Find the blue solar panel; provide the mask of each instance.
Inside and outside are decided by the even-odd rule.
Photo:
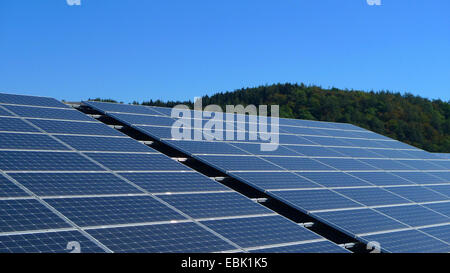
[[[384,158],[410,158],[410,156],[402,151],[398,150],[386,149],[372,149],[369,151],[380,155]]]
[[[349,146],[353,146],[348,143],[347,144],[346,139],[342,139],[330,137],[322,137],[308,136],[304,136],[303,138],[316,144],[327,146],[342,146],[344,147]]]
[[[106,137],[82,136],[78,136],[60,135],[56,137],[61,140],[75,149],[81,151],[106,151],[129,152],[158,152],[153,149],[130,138]]]
[[[149,108],[153,111],[158,115],[158,114],[160,115],[171,116],[172,110],[172,108],[160,107],[152,106],[148,106],[148,108]]]
[[[239,172],[237,173],[233,173],[233,176],[237,177],[256,187],[264,190],[281,189],[292,189],[315,188],[320,187],[320,185],[314,183],[298,175],[288,172],[266,172],[262,173],[254,172]]]
[[[0,133],[0,149],[10,149],[41,150],[69,150],[67,147],[50,137],[46,135],[40,134],[31,134],[9,133]]]
[[[247,248],[266,245],[305,241],[310,240],[319,239],[320,237],[314,233],[280,216],[267,216],[263,217],[257,217],[207,221],[201,222],[216,232],[236,243],[243,248]]]
[[[14,197],[29,196],[27,193],[10,181],[5,177],[1,175],[0,176],[0,197]]]
[[[395,160],[385,159],[361,159],[359,160],[363,162],[370,165],[382,170],[409,170],[413,169],[413,168],[406,165],[402,164]]]
[[[307,172],[299,173],[299,174],[325,187],[344,187],[367,186],[371,185],[359,179],[342,172],[313,172],[309,173]]]
[[[198,156],[199,159],[217,167],[221,169],[232,171],[236,171],[240,170],[244,171],[255,170],[280,170],[282,169],[268,162],[258,158],[251,156],[219,156],[207,155]]]
[[[422,206],[414,205],[410,205],[406,206],[400,206],[381,208],[375,209],[378,211],[404,223],[410,226],[414,227],[445,223],[450,222],[450,218],[437,213]]]
[[[240,143],[232,143],[232,145],[244,150],[251,154],[263,156],[275,155],[282,156],[299,156],[299,154],[295,152],[290,150],[293,145],[288,146],[284,146],[278,145],[275,149],[274,151],[263,151],[261,150],[261,146],[260,144]],[[245,152],[241,152],[242,155]]]
[[[108,173],[11,173],[10,176],[37,195],[44,196],[84,195],[109,194],[122,194],[143,193],[124,181],[113,175]]]
[[[450,181],[450,172],[446,171],[448,172],[429,172],[429,174],[435,176],[439,177],[443,181],[447,183],[449,183]]]
[[[354,188],[350,189],[346,189],[336,190],[338,192],[367,206],[391,205],[398,204],[402,204],[411,203],[411,202],[403,198],[389,192],[383,189],[377,188]]]
[[[183,216],[156,200],[149,196],[123,196],[121,197],[100,197],[78,198],[65,198],[45,199],[51,206],[55,208],[76,224],[82,227],[137,223],[146,223],[164,221],[179,220],[186,219]]]
[[[293,150],[302,155],[308,156],[327,157],[344,157],[341,153],[334,151],[334,150],[323,147],[315,146],[306,146],[288,145],[290,146],[285,146],[287,147],[292,150]]]
[[[301,244],[285,246],[260,249],[254,250],[250,252],[257,253],[347,253],[351,252],[329,241],[322,241],[318,242]]]
[[[12,114],[5,110],[1,108],[1,105],[0,108],[0,116],[12,116]]]
[[[387,146],[385,144],[386,141],[378,141],[362,139],[354,139],[344,138],[345,142],[349,144],[348,146],[360,147],[371,148],[386,148]]]
[[[156,137],[162,139],[170,139],[172,138],[171,127],[167,127],[149,126],[135,126],[135,128],[144,133],[149,135],[153,137]]]
[[[446,182],[444,180],[440,179],[440,178],[424,172],[394,172],[394,174],[410,181],[416,184],[433,184]]]
[[[112,170],[117,171],[129,171],[133,170],[144,171],[164,171],[177,170],[181,171],[190,169],[170,158],[164,155],[160,154],[141,154],[109,153],[86,153],[89,157],[95,160],[104,166]]]
[[[345,158],[319,158],[315,160],[339,170],[347,171],[358,170],[358,171],[363,170],[375,170],[375,168],[355,159]]]
[[[170,144],[180,149],[184,150],[192,154],[249,154],[245,152],[224,142],[215,142],[193,141],[166,141]]]
[[[444,170],[446,169],[442,166],[435,164],[431,163],[430,161],[420,160],[399,160],[397,161],[401,163],[410,166],[413,168],[420,170]]]
[[[381,144],[386,147],[396,149],[418,149],[414,147],[404,143],[398,141],[394,141],[390,140],[392,141],[383,141]]]
[[[411,200],[415,202],[424,202],[443,201],[448,199],[446,196],[430,190],[420,186],[414,186],[408,187],[410,186],[406,187],[392,187],[386,188],[386,189],[407,199]]]
[[[275,191],[271,194],[282,200],[302,210],[307,211],[335,209],[350,208],[361,207],[362,205],[358,204],[351,200],[332,191],[328,190],[300,190],[296,191],[294,190],[292,191]]]
[[[450,185],[438,185],[434,186],[429,186],[425,187],[436,192],[440,192],[438,193],[445,195],[450,198]]]
[[[72,120],[91,121],[95,121],[91,117],[87,116],[76,110],[68,108],[69,109],[45,108],[38,107],[16,106],[3,106],[17,115],[23,117],[39,118],[56,119]]]
[[[122,121],[125,121],[130,124],[148,125],[167,126],[171,126],[175,123],[176,119],[168,117],[158,116],[135,115],[133,114],[123,114],[113,113],[115,114],[110,114],[108,115]]]
[[[309,120],[291,119],[283,118],[279,118],[280,125],[287,125],[304,127],[327,128],[336,128],[334,124],[336,123],[326,122],[322,122]]]
[[[373,232],[377,232],[397,229],[406,228],[407,226],[401,223],[370,209],[359,209],[357,210],[348,210],[328,212],[314,213],[315,216],[331,224],[344,231],[355,235]]]
[[[155,173],[121,173],[122,176],[146,190],[152,193],[182,192],[217,191],[229,190],[229,189],[207,177],[195,172],[189,173],[173,173],[157,172]]]
[[[322,164],[319,162],[315,160],[309,158],[289,157],[266,157],[267,160],[285,169],[292,171],[300,171],[323,170],[333,170],[332,168]]]
[[[30,125],[18,118],[12,118],[0,117],[0,131],[21,132],[39,132],[39,130]]]
[[[68,246],[69,242],[78,242],[80,249],[79,248],[80,253],[99,253],[105,251],[89,239],[77,231],[62,231],[60,232],[49,232],[43,233],[23,234],[4,236],[0,236],[0,253],[69,253],[74,250]]]
[[[369,242],[374,241],[379,243],[383,251],[388,252],[415,253],[431,253],[450,252],[450,246],[443,242],[433,238],[423,233],[416,230],[408,230],[406,231],[402,231],[391,233],[380,234],[365,236],[362,238]]]
[[[355,138],[363,138],[367,137],[364,133],[353,131],[336,130],[328,129],[319,129],[316,131],[319,131],[322,135],[336,137]]]
[[[279,137],[279,143],[282,144],[286,144],[305,145],[316,145],[319,144],[309,140],[308,140],[304,137],[297,135],[292,135],[280,134]]]
[[[386,172],[353,172],[352,175],[369,182],[377,186],[381,186],[402,185],[410,185],[413,183],[411,182],[399,177]]]
[[[302,127],[284,126],[280,126],[279,128],[280,132],[285,132],[291,134],[305,135],[320,136],[326,135],[322,130]]]
[[[421,231],[426,233],[436,238],[446,242],[449,243],[450,243],[450,225],[446,225],[442,226],[439,226],[421,229]]]
[[[169,195],[160,196],[160,198],[192,217],[197,219],[204,218],[211,218],[233,216],[265,214],[273,213],[273,212],[262,206],[237,193],[230,192],[228,193],[189,194]]]
[[[68,108],[68,106],[55,99],[51,98],[21,95],[8,94],[0,93],[0,103],[11,104],[25,105],[42,106],[51,107]]]
[[[87,230],[87,232],[93,236],[110,249],[115,252],[122,253],[133,253],[140,252],[145,253],[168,252],[190,253],[201,252],[213,252],[228,251],[236,249],[235,247],[194,223],[179,223],[175,224],[152,225],[99,229]]]
[[[447,216],[450,217],[450,203],[448,202],[445,202],[441,203],[425,204],[424,206],[435,211],[439,213]]]
[[[382,156],[371,151],[377,151],[375,150],[371,150],[362,148],[348,147],[333,147],[332,149],[344,155],[357,158],[381,158]]]
[[[450,170],[450,160],[440,160],[442,161],[436,160],[431,160],[428,162],[433,163],[436,165],[442,166],[445,170]]]
[[[30,122],[39,127],[43,130],[49,133],[70,134],[93,135],[118,136],[123,136],[123,134],[101,123],[93,122],[77,122],[67,121],[45,120],[29,120]]]
[[[74,171],[93,171],[104,170],[75,152],[39,152],[17,151],[0,151],[0,169],[7,171],[31,170],[42,171],[48,170],[49,171],[55,170]]]
[[[140,106],[136,105],[121,104],[113,103],[107,103],[91,101],[87,101],[89,102],[84,102],[82,103],[93,107],[96,109],[101,110],[104,112],[115,112],[130,113],[141,114],[154,115],[159,114],[151,109],[151,107]]]
[[[20,200],[0,200],[0,232],[24,231],[39,230],[71,227],[67,223],[35,199],[22,199]]]

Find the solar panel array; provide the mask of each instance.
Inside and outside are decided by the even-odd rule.
[[[346,250],[232,190],[141,143],[132,139],[94,119],[55,100],[48,98],[0,94],[0,252],[70,252],[78,245],[81,252],[247,252],[280,247],[282,251],[319,251],[328,246],[331,251],[347,252]]]
[[[450,159],[450,153],[435,153],[435,155],[437,155],[439,157],[446,159]]]
[[[299,210],[364,242],[377,241],[384,252],[450,252],[450,160],[435,155],[358,127],[348,124],[288,119],[280,119],[280,147],[274,151],[260,151],[260,140],[249,140],[248,134],[244,140],[221,140],[209,141],[204,138],[200,140],[183,140],[172,138],[171,125],[177,120],[170,117],[171,109],[167,108],[137,106],[91,102],[83,102],[87,105],[164,143],[173,147]],[[236,137],[237,125],[243,125],[248,130],[251,124],[248,115],[244,124],[235,123],[232,128]],[[224,121],[220,127],[229,129],[230,123]],[[226,135],[226,130],[215,129],[222,135]],[[205,119],[198,124],[205,125],[209,120]],[[193,131],[199,131],[199,127],[194,126]]]

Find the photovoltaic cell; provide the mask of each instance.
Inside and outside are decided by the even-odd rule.
[[[361,179],[369,182],[377,186],[382,186],[403,185],[410,185],[413,183],[411,182],[387,172],[352,172],[351,174]]]
[[[345,158],[317,158],[316,160],[322,163],[332,167],[336,169],[345,171],[360,170],[375,170],[375,168],[360,161],[355,159]]]
[[[414,227],[445,223],[450,222],[450,218],[437,213],[422,206],[414,205],[410,205],[406,206],[400,206],[381,208],[377,208],[376,210],[385,214],[410,226]]]
[[[394,174],[400,177],[408,180],[416,184],[430,184],[441,183],[445,182],[445,181],[437,177],[424,172],[394,172]]]
[[[0,131],[21,132],[39,132],[39,130],[30,125],[18,118],[14,118],[0,117]]]
[[[341,172],[303,172],[298,174],[311,180],[325,187],[345,187],[366,186],[371,186],[362,180]]]
[[[36,200],[32,199],[22,199],[20,200],[0,200],[0,232],[25,231],[49,229],[66,228],[71,226],[55,214]]]
[[[88,230],[87,232],[109,248],[115,252],[122,253],[149,253],[176,252],[181,253],[212,252],[229,251],[237,248],[194,223],[183,223],[156,225],[136,226],[128,227],[108,228]]]
[[[182,192],[218,191],[231,190],[221,184],[216,182],[211,179],[196,172],[188,173],[173,173],[158,172],[154,173],[121,173],[122,176],[146,190],[152,193]]]
[[[344,157],[344,155],[335,151],[334,150],[323,147],[315,146],[303,146],[291,145],[286,147],[302,155],[308,156],[321,157]]]
[[[450,198],[450,185],[438,185],[434,186],[429,186],[425,187],[427,188],[434,191],[444,195]]]
[[[5,110],[1,108],[1,105],[0,108],[0,116],[12,116],[12,114]]]
[[[327,146],[342,146],[344,147],[353,146],[348,143],[347,144],[346,140],[337,138],[329,137],[324,137],[308,136],[304,136],[303,138],[316,144]]]
[[[16,197],[29,196],[26,192],[21,189],[5,177],[1,175],[0,176],[0,197]]]
[[[367,206],[371,206],[390,205],[412,203],[405,199],[383,189],[377,188],[353,188],[351,189],[341,189],[336,191],[350,198]]]
[[[45,201],[62,213],[76,224],[82,227],[121,224],[141,223],[177,220],[185,219],[185,218],[165,205],[161,203],[149,196],[122,196],[120,197],[100,197],[78,198],[65,198],[45,199]]]
[[[382,170],[409,170],[414,169],[395,160],[385,159],[358,159],[361,161],[372,166]]]
[[[295,147],[293,145],[289,146],[281,146],[283,145],[274,146],[274,150],[272,151],[263,151],[260,144],[240,143],[232,143],[232,145],[239,148],[245,150],[240,153],[245,155],[245,151],[251,154],[263,156],[277,155],[282,156],[299,156],[299,154],[295,152],[290,150],[291,147]]]
[[[151,136],[156,137],[162,139],[171,139],[172,137],[171,131],[171,127],[148,126],[147,126],[135,126],[135,128],[142,132]]]
[[[18,151],[0,151],[0,169],[7,171],[33,170],[38,171],[51,171],[55,170],[74,171],[97,171],[104,170],[92,162],[86,159],[77,153],[73,152],[40,152]]]
[[[197,219],[204,218],[210,218],[234,216],[265,214],[273,213],[273,212],[241,195],[233,192],[227,193],[219,193],[197,194],[166,195],[160,196],[160,198],[192,217]]]
[[[239,172],[237,173],[233,173],[233,176],[238,177],[243,180],[257,187],[265,190],[280,189],[292,189],[315,188],[320,187],[320,186],[298,175],[288,172],[266,172],[262,173],[254,172]]]
[[[349,253],[349,251],[329,241],[323,241],[319,242],[301,244],[285,246],[269,248],[259,249],[250,252],[257,253]]]
[[[113,175],[108,173],[10,173],[9,175],[21,184],[39,196],[54,196],[77,195],[119,194],[124,194],[143,193],[124,181]]]
[[[89,102],[82,102],[85,104],[96,107],[101,109],[105,112],[115,112],[128,113],[143,114],[150,115],[154,115],[159,114],[151,109],[151,107],[148,107],[136,105],[121,104],[115,103],[107,103],[91,101],[87,101]]]
[[[167,141],[172,145],[180,149],[187,151],[191,154],[248,154],[248,153],[238,149],[235,147],[223,142],[215,142],[193,141],[182,141]]]
[[[124,121],[131,124],[148,125],[167,126],[171,126],[175,124],[176,119],[168,117],[158,116],[135,115],[131,114],[123,114],[115,113],[113,114],[109,114],[109,116],[113,117],[119,120]]]
[[[75,149],[79,151],[104,151],[131,152],[151,152],[156,153],[157,151],[153,149],[130,138],[106,137],[82,136],[58,135],[57,138],[61,140]]]
[[[220,169],[232,171],[235,170],[235,171],[242,170],[242,171],[249,170],[282,170],[282,169],[268,162],[258,158],[250,156],[219,156],[207,155],[198,156],[199,159],[217,167]]]
[[[39,118],[54,119],[73,120],[88,121],[95,121],[91,117],[87,116],[76,110],[68,108],[67,109],[49,108],[34,107],[20,106],[13,106],[5,105],[4,107],[13,112],[17,115],[21,117]]]
[[[23,234],[4,236],[0,236],[0,253],[68,253],[72,251],[72,249],[67,249],[68,243],[71,242],[78,242],[80,246],[80,253],[100,253],[105,251],[78,231],[62,231],[60,232],[49,232],[43,233]]]
[[[381,234],[366,236],[362,237],[367,241],[374,241],[378,242],[383,250],[387,252],[416,253],[425,253],[450,252],[450,246],[443,242],[433,238],[423,233],[416,230],[408,230],[406,231],[400,231],[398,232]]]
[[[291,157],[266,157],[267,160],[281,167],[290,171],[300,171],[323,170],[333,170],[332,168],[325,165],[315,160],[309,158]]]
[[[435,211],[439,213],[447,216],[450,217],[450,203],[448,202],[445,202],[441,203],[425,204],[424,206]]]
[[[412,201],[417,202],[423,202],[444,201],[448,199],[445,195],[443,195],[438,193],[421,186],[413,186],[409,187],[390,187],[385,189]]]
[[[27,150],[69,150],[67,147],[57,141],[46,135],[40,134],[32,134],[10,133],[0,133],[0,149],[9,149],[14,150],[18,149]]]
[[[314,213],[314,215],[327,222],[337,227],[342,230],[355,235],[373,232],[377,232],[391,230],[406,228],[407,226],[401,223],[370,209],[359,209],[355,210],[350,210],[327,212]]]
[[[49,133],[60,134],[69,134],[92,135],[117,136],[123,136],[123,134],[101,123],[95,122],[81,122],[65,121],[47,120],[43,120],[31,119],[29,121],[43,130]]]
[[[440,226],[432,227],[421,229],[421,231],[426,233],[438,239],[445,241],[446,243],[450,243],[450,225],[443,225],[445,226]]]
[[[350,208],[361,207],[362,205],[358,204],[351,200],[332,191],[328,190],[301,190],[297,191],[293,190],[294,191],[280,191],[272,192],[272,195],[274,195],[278,198],[302,210],[307,211],[321,210]]]
[[[105,153],[86,153],[86,155],[100,163],[104,166],[112,170],[117,171],[165,171],[176,170],[181,171],[190,169],[164,155],[160,154],[145,154]]]
[[[332,149],[346,156],[348,156],[358,158],[381,158],[382,156],[371,151],[371,150],[363,148],[349,147],[333,147]]]
[[[201,222],[216,232],[236,243],[240,246],[246,248],[266,245],[305,241],[310,240],[319,239],[320,237],[314,233],[280,216],[267,216],[263,217],[257,217],[207,221]]]
[[[55,107],[64,108],[68,108],[68,106],[55,99],[51,98],[43,97],[30,96],[20,95],[8,94],[0,93],[0,103],[10,104],[27,105],[38,106]]]
[[[431,163],[430,161],[418,160],[398,160],[398,162],[409,166],[415,169],[422,170],[444,170],[446,169],[442,166],[435,164]]]

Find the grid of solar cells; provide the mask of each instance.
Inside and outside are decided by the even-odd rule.
[[[317,242],[301,244],[285,246],[276,247],[260,249],[253,250],[250,252],[257,253],[349,253],[349,251],[339,246],[328,241],[320,241],[322,242]]]
[[[151,152],[156,153],[156,150],[153,149],[130,138],[108,137],[82,136],[58,135],[57,138],[69,145],[75,149],[81,151],[97,151],[120,152]]]
[[[1,108],[1,105],[0,108],[0,116],[12,116],[12,114],[5,110]]]
[[[39,132],[38,130],[25,122],[17,118],[0,117],[0,131],[11,132]]]
[[[0,253],[69,253],[75,249],[69,247],[68,242],[77,242],[80,248],[79,251],[83,253],[100,253],[105,251],[85,236],[78,231],[62,231],[58,232],[35,233],[27,234],[20,234],[4,236],[0,236]]]
[[[0,176],[0,197],[14,197],[29,196],[28,194],[16,185],[10,181],[5,177],[1,175]]]
[[[53,119],[70,120],[91,121],[95,121],[91,117],[87,116],[76,110],[72,109],[45,108],[39,107],[15,106],[4,105],[4,107],[19,116],[24,117],[36,118]]]
[[[450,201],[447,195],[439,193],[439,189],[430,189],[408,186],[415,184],[440,184],[450,180],[441,179],[441,176],[447,176],[448,171],[436,175],[427,171],[447,170],[450,165],[446,160],[434,160],[435,156],[405,144],[351,125],[296,120],[280,119],[281,128],[280,141],[282,151],[277,154],[266,154],[255,151],[259,144],[250,144],[249,140],[231,141],[233,146],[245,150],[240,153],[234,149],[228,149],[224,143],[212,142],[197,142],[193,145],[173,139],[170,133],[170,127],[153,127],[157,126],[170,126],[169,119],[149,117],[132,117],[125,111],[115,118],[192,156],[256,188],[266,191],[270,195],[304,211],[313,212],[313,216],[352,235],[376,232],[390,233],[394,230],[409,227],[407,223],[374,210],[362,209],[366,206],[385,206],[389,208],[403,204],[411,204],[430,201],[424,200]],[[304,190],[319,187],[336,188],[335,191],[323,190]],[[89,105],[105,113],[97,104]],[[413,218],[422,217],[416,210]],[[147,126],[137,126],[143,120]],[[291,156],[293,151],[300,156]],[[168,109],[164,114],[169,115]]]
[[[426,233],[436,238],[446,242],[449,243],[450,243],[450,225],[444,225],[442,226],[438,226],[426,228],[421,229],[421,231]]]
[[[52,98],[32,96],[10,94],[0,93],[0,104],[11,104],[20,105],[43,106],[48,107],[65,108],[69,108],[68,106],[57,100]]]
[[[67,147],[50,137],[46,135],[40,134],[34,134],[12,133],[0,133],[0,149],[23,150],[69,150]]]
[[[37,126],[48,133],[57,134],[64,134],[87,135],[91,135],[114,136],[124,136],[119,132],[103,124],[96,122],[85,122],[65,121],[33,119],[28,121]]]

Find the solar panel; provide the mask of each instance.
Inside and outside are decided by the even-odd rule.
[[[115,130],[103,124],[95,122],[78,122],[68,121],[46,120],[34,119],[28,121],[39,127],[46,132],[56,134],[66,134],[89,135],[114,136],[124,136],[116,130]]]
[[[422,206],[414,205],[409,205],[407,206],[401,206],[381,208],[377,208],[376,210],[382,212],[382,213],[402,222],[410,226],[414,227],[445,223],[450,222],[450,218],[437,213],[433,211]]]
[[[301,227],[290,221],[280,216],[266,216],[262,217],[242,218],[207,221],[201,222],[218,233],[234,242],[238,242],[239,246],[244,248],[248,248],[266,245],[280,244],[290,242],[298,242],[319,239],[320,237],[314,233],[306,229]]]
[[[0,116],[12,116],[12,115],[11,113],[7,111],[2,108],[1,107],[3,106],[0,106]]]
[[[0,133],[0,149],[23,150],[69,150],[69,148],[50,137],[46,135],[40,134],[34,134],[12,133]]]
[[[261,249],[257,249],[250,252],[257,253],[349,253],[349,251],[328,241],[321,241],[319,242],[308,243],[293,245],[286,246],[267,248]]]
[[[445,225],[441,226],[438,226],[421,229],[421,231],[434,237],[438,239],[447,242],[445,243],[450,243],[450,225]]]
[[[264,152],[259,149],[261,140],[225,140],[230,146],[221,141],[182,141],[172,138],[170,127],[173,123],[173,119],[148,115],[111,114],[101,105],[88,103],[93,108],[173,147],[178,150],[195,158],[212,167],[224,172],[245,183],[301,211],[308,213],[315,218],[352,236],[364,235],[383,232],[391,234],[396,230],[409,228],[408,225],[374,209],[364,208],[368,206],[386,210],[407,204],[414,205],[418,202],[448,201],[448,196],[427,188],[410,186],[416,184],[422,185],[441,184],[450,180],[445,172],[434,172],[447,169],[447,161],[430,159],[437,158],[411,146],[348,124],[328,123],[302,120],[280,119],[280,148],[272,152]],[[223,235],[228,228],[221,227],[219,222],[230,223],[238,219],[225,219],[210,222],[218,223],[216,228]],[[169,115],[171,110],[166,108],[151,109]],[[420,213],[414,210],[418,215],[407,221],[419,221]],[[167,198],[182,199],[181,195],[167,195]]]
[[[450,204],[447,202],[443,203],[441,203],[425,204],[424,207],[426,207],[443,215],[450,217]]]
[[[20,95],[10,94],[0,93],[0,103],[3,104],[29,105],[36,106],[54,107],[61,108],[67,108],[69,107],[57,100],[52,98],[42,97],[32,96]]]
[[[82,136],[58,135],[57,138],[66,143],[77,150],[82,151],[98,151],[121,152],[155,152],[157,151],[130,138],[108,137]]]
[[[95,121],[91,117],[87,116],[76,110],[68,108],[67,109],[51,108],[32,107],[24,106],[10,106],[6,105],[4,107],[19,116],[24,117],[36,118],[55,119],[70,120],[91,121]]]
[[[5,177],[1,175],[0,176],[0,197],[14,197],[29,196],[28,194],[16,185],[10,181]]]
[[[39,132],[39,130],[30,125],[23,121],[18,118],[14,118],[0,117],[0,131],[11,132]]]
[[[41,233],[21,234],[4,236],[0,236],[0,253],[68,253],[74,250],[67,245],[70,242],[77,242],[80,247],[79,251],[83,253],[98,253],[105,252],[103,249],[86,237],[78,231],[61,231],[57,232],[49,232]]]

